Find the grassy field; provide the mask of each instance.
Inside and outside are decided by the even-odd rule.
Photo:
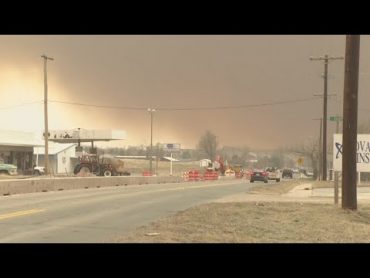
[[[132,175],[141,175],[144,170],[149,170],[149,160],[133,159],[124,159],[125,167]],[[203,171],[199,164],[199,161],[194,161],[190,162],[173,162],[173,176],[182,176],[183,172],[191,170],[198,170]],[[162,176],[168,176],[170,173],[170,162],[164,161],[158,161],[158,168],[155,160],[152,165],[154,172],[157,168],[157,175]]]
[[[292,200],[284,202],[280,195],[286,193],[299,184],[315,182],[310,180],[294,180],[273,185],[263,185],[253,188],[251,196],[248,201],[238,202],[233,201],[223,203],[219,202],[200,205],[161,219],[146,226],[141,227],[127,235],[115,238],[112,242],[165,243],[370,243],[370,204],[360,204],[357,211],[344,210],[331,204],[302,202]],[[320,182],[316,186],[324,186],[324,183]],[[272,199],[266,197],[272,195],[276,196]]]

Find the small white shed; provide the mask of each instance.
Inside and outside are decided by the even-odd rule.
[[[76,154],[75,150],[76,144],[63,144],[53,143],[49,142],[49,159],[51,172],[55,174],[67,174],[69,175],[73,173],[74,166],[73,159],[76,158]],[[35,147],[34,150],[35,161],[38,166],[44,166],[45,164],[44,160],[45,152],[45,147]]]

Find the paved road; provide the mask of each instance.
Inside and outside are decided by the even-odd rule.
[[[172,184],[126,186],[39,193],[5,196],[0,197],[0,242],[37,243],[55,242],[62,243],[108,242],[116,236],[122,235],[134,229],[175,212],[228,195],[247,191],[252,187],[264,183],[257,183],[251,184],[245,180],[232,181]],[[270,182],[271,186],[276,182]]]

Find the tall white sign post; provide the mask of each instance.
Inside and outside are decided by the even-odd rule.
[[[181,148],[181,146],[180,144],[170,143],[166,143],[168,144],[163,144],[163,150],[169,152],[170,152],[170,176],[174,175],[173,174],[173,165],[172,167],[173,159],[173,152],[179,152]]]

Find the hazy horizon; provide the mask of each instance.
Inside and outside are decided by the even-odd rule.
[[[294,145],[319,136],[319,122],[312,119],[322,117],[322,97],[314,99],[313,94],[323,94],[323,63],[310,61],[309,56],[344,56],[345,36],[303,35],[196,35],[192,36],[170,35],[106,35],[96,36],[84,35],[4,36],[0,37],[0,90],[2,97],[0,116],[4,119],[0,129],[43,130],[43,62],[40,56],[45,53],[56,60],[48,62],[49,129],[73,129],[79,127],[87,129],[121,129],[127,131],[127,140],[106,145],[120,147],[150,144],[150,116],[146,108],[156,108],[154,115],[153,143],[180,143],[183,148],[194,148],[205,130],[209,130],[216,135],[221,146],[247,146],[253,149],[270,150],[283,146]],[[370,96],[366,93],[370,88],[370,36],[361,36],[359,95],[359,124],[369,119],[366,111]],[[343,60],[330,62],[329,67],[328,94],[336,93],[337,97],[329,98],[327,115],[342,114],[344,64]],[[164,110],[176,108],[200,108],[229,107],[265,104],[279,103],[257,107],[209,110]],[[52,102],[57,101],[106,106],[126,107],[131,109],[105,108]],[[328,121],[328,143],[331,139],[336,124]],[[301,102],[280,104],[296,100]],[[106,146],[103,142],[97,146]]]

